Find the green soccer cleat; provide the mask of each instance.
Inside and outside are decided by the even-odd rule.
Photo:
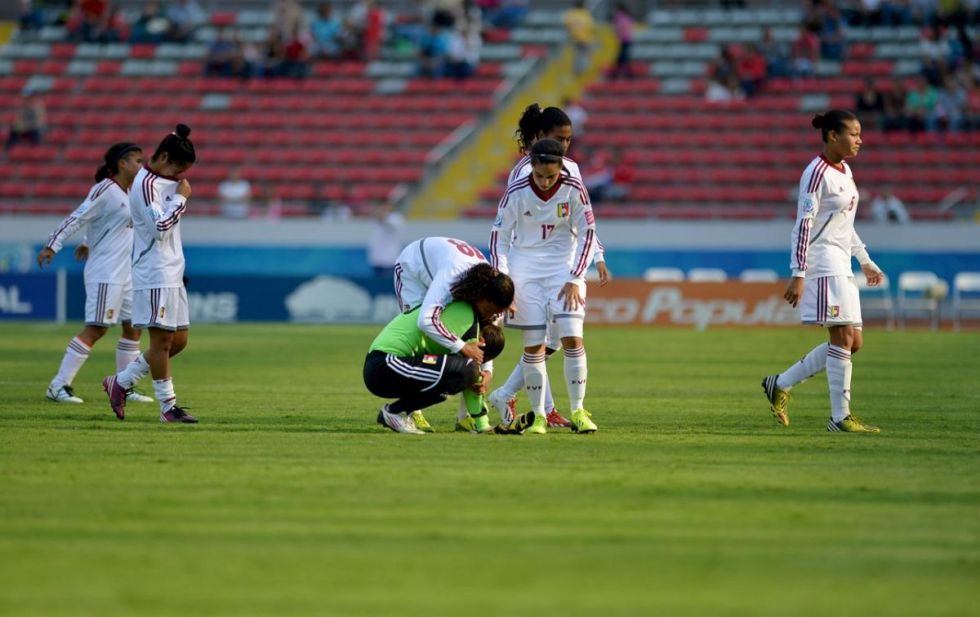
[[[475,423],[475,419],[471,416],[467,415],[462,418],[458,418],[455,425],[455,430],[458,432],[476,432]]]
[[[875,433],[880,433],[880,428],[866,424],[853,415],[849,415],[840,421],[835,423],[832,418],[828,422],[827,428],[829,432]]]
[[[597,431],[597,426],[591,419],[591,414],[587,411],[583,409],[579,409],[572,412],[571,417],[571,428],[573,432],[586,433],[591,433]]]
[[[533,424],[535,420],[535,416],[533,412],[528,412],[517,416],[511,423],[501,423],[494,428],[494,432],[498,434],[507,434],[512,435],[521,434]]]
[[[790,391],[781,389],[777,386],[778,375],[770,375],[763,379],[762,384],[765,394],[770,403],[770,411],[780,425],[789,426],[789,419],[787,410],[789,401],[791,397]]]
[[[474,422],[474,433],[488,433],[493,431],[493,428],[489,421],[488,415],[484,413],[480,415],[472,418]]]
[[[547,416],[541,416],[535,415],[532,423],[524,430],[524,434],[546,434],[548,425]]]
[[[435,429],[430,425],[420,410],[416,410],[411,413],[409,417],[411,421],[413,421],[416,427],[423,432],[434,433]]]

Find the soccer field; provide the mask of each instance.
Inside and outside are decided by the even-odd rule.
[[[194,326],[187,351],[173,362],[178,400],[202,420],[199,425],[160,425],[155,405],[130,405],[125,423],[113,417],[98,382],[112,370],[116,330],[99,344],[74,384],[85,405],[61,407],[44,399],[45,388],[75,327],[7,323],[0,332],[0,615],[22,616],[517,615],[601,616],[976,615],[980,574],[980,333],[891,333],[870,329],[854,366],[853,409],[884,431],[879,435],[828,434],[826,380],[822,375],[795,389],[789,428],[776,426],[759,386],[760,377],[784,368],[825,336],[818,329],[688,331],[655,329],[586,331],[590,370],[588,406],[601,430],[594,435],[496,436],[452,433],[455,399],[426,413],[440,433],[423,436],[391,434],[373,423],[380,402],[363,390],[362,357],[378,328],[283,325]],[[518,353],[516,344],[496,363],[503,380]],[[560,357],[549,364],[553,381],[561,377]],[[560,384],[555,393],[562,410],[566,397]]]

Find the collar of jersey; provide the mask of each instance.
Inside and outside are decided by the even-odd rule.
[[[556,193],[563,183],[563,178],[560,174],[558,179],[552,187],[545,192],[541,191],[541,190],[536,183],[533,178],[530,178],[530,187],[537,197],[546,202],[550,200]]]

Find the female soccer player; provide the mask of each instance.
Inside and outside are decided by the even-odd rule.
[[[797,220],[791,235],[791,258],[792,278],[783,296],[795,308],[799,303],[802,323],[828,327],[830,343],[820,344],[781,374],[766,377],[762,383],[772,413],[780,424],[789,425],[787,410],[791,387],[826,369],[830,396],[831,414],[827,427],[830,432],[878,433],[879,429],[863,422],[849,412],[852,368],[851,357],[862,345],[862,322],[858,289],[853,278],[850,258],[856,257],[870,287],[882,283],[883,273],[871,259],[854,227],[859,194],[850,168],[844,160],[857,155],[861,145],[861,126],[856,116],[849,111],[833,110],[816,116],[811,125],[821,131],[825,149],[804,170],[800,183]]]
[[[403,313],[418,307],[418,327],[428,337],[453,353],[458,353],[478,363],[482,363],[483,388],[487,388],[492,372],[492,362],[485,362],[482,350],[476,341],[467,342],[446,329],[440,317],[453,296],[453,289],[469,277],[475,280],[488,276],[486,290],[491,300],[502,301],[508,294],[512,297],[513,284],[508,277],[490,276],[492,270],[482,252],[459,239],[442,237],[426,237],[411,243],[402,250],[394,265],[394,283],[396,296]],[[417,410],[410,414],[417,427],[426,432],[433,430],[421,412]],[[459,419],[465,419],[467,411],[461,406]]]
[[[133,322],[136,327],[150,328],[150,348],[121,371],[104,379],[103,386],[109,396],[110,406],[120,420],[124,418],[127,391],[148,372],[152,374],[155,395],[160,405],[160,422],[196,423],[197,419],[178,406],[170,371],[170,358],[179,353],[187,345],[189,318],[186,290],[183,281],[185,265],[180,234],[180,220],[192,191],[188,180],[177,178],[196,162],[195,148],[188,137],[191,131],[186,125],[178,124],[174,132],[164,138],[149,161],[136,175],[130,197],[133,223],[135,227],[132,270],[133,282]]]
[[[109,327],[118,322],[122,323],[122,334],[116,346],[116,366],[120,371],[138,355],[141,331],[132,327],[131,318],[132,287],[131,260],[133,233],[127,192],[143,162],[141,148],[132,142],[115,143],[107,150],[95,175],[96,182],[81,205],[61,222],[37,257],[38,264],[42,267],[47,264],[77,230],[87,225],[87,235],[92,241],[91,247],[83,243],[75,250],[78,261],[87,260],[84,273],[86,291],[85,326],[69,343],[57,373],[48,386],[46,398],[59,403],[83,403],[82,399],[75,395],[72,386],[73,380],[87,359],[92,348],[106,333]],[[131,390],[127,395],[128,401],[153,402],[150,398]]]
[[[507,325],[523,330],[524,352],[522,362],[525,385],[535,417],[534,422],[525,432],[546,433],[547,422],[543,387],[547,379],[544,363],[547,323],[555,318],[561,342],[565,350],[564,372],[570,401],[572,430],[591,433],[597,429],[584,407],[587,367],[583,338],[585,283],[584,274],[596,251],[595,222],[587,192],[580,181],[562,173],[564,147],[553,139],[541,139],[532,146],[530,154],[532,173],[511,183],[500,203],[490,236],[491,261],[500,271],[509,273],[513,277],[516,289],[514,312]]]
[[[539,139],[548,138],[561,143],[563,151],[562,172],[574,178],[584,186],[584,182],[578,164],[565,155],[570,147],[573,137],[573,127],[570,117],[560,108],[548,107],[542,110],[538,104],[532,104],[526,108],[519,121],[515,135],[521,151],[526,155],[513,167],[508,177],[508,184],[531,174],[530,149]],[[506,424],[514,418],[515,405],[514,396],[524,387],[523,368],[519,362],[502,387],[490,394],[488,401],[497,409]],[[570,422],[559,413],[554,404],[550,381],[545,379],[545,407],[548,412],[548,425],[552,428],[563,428],[571,426]],[[598,272],[600,285],[605,285],[609,279],[609,272],[605,263],[602,243],[596,238],[595,266]],[[550,319],[546,340],[546,358],[550,358],[560,347],[555,321]]]

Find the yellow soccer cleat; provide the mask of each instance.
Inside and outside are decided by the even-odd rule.
[[[853,415],[849,415],[840,421],[835,423],[832,418],[828,422],[827,428],[829,432],[875,433],[880,433],[880,428],[866,424]]]
[[[591,419],[591,414],[584,409],[579,409],[572,412],[571,417],[571,428],[573,432],[584,433],[591,433],[597,431],[597,426]]]
[[[788,407],[788,403],[791,397],[790,391],[781,389],[777,386],[778,375],[770,375],[763,379],[762,384],[765,394],[770,403],[770,411],[780,425],[789,426]]]
[[[465,417],[457,419],[455,426],[455,430],[458,432],[476,432],[475,422],[472,416],[466,415]]]
[[[535,415],[532,423],[524,430],[524,434],[546,434],[548,425],[547,416],[542,415],[542,416]]]
[[[423,432],[434,433],[435,429],[430,425],[420,410],[416,410],[411,413],[409,417],[411,421],[413,421],[416,427]]]

